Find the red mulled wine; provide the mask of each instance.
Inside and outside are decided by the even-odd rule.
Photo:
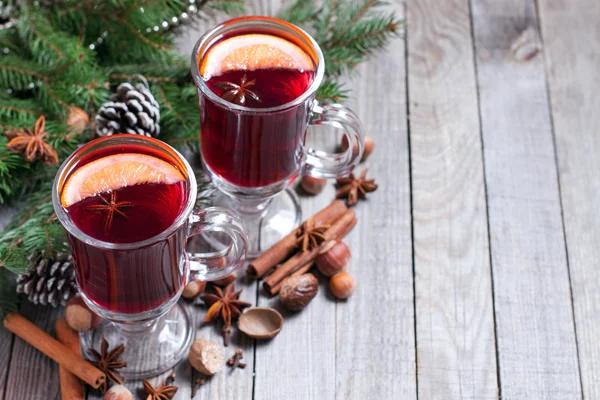
[[[186,206],[188,195],[187,181],[177,167],[169,160],[135,147],[120,146],[109,149],[103,153],[95,153],[81,160],[67,178],[61,196],[61,202],[73,224],[84,233],[94,239],[115,244],[137,243],[154,237],[168,230]],[[76,266],[76,276],[82,292],[88,299],[105,309],[118,313],[135,314],[155,309],[174,297],[185,282],[183,255],[186,229],[179,229],[169,235],[150,244],[126,250],[117,250],[94,243],[87,243],[72,235],[68,235]]]
[[[308,111],[309,101],[280,110],[261,110],[281,106],[292,102],[306,92],[313,82],[315,65],[309,55],[299,46],[283,38],[269,34],[248,33],[223,39],[212,46],[198,62],[202,76],[210,90],[216,95],[230,103],[248,108],[241,110],[216,103],[204,96],[200,96],[201,116],[201,144],[204,161],[210,170],[226,181],[234,185],[253,188],[265,186],[296,177],[300,170],[303,157],[302,149],[308,124]]]

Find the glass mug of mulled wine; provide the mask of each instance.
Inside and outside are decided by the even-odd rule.
[[[301,29],[284,21],[267,17],[243,17],[230,20],[212,29],[199,39],[192,53],[192,72],[199,94],[201,130],[200,137],[202,162],[218,191],[213,195],[213,203],[233,209],[241,215],[249,234],[248,257],[255,257],[298,225],[301,217],[298,199],[288,187],[301,174],[322,178],[332,178],[347,175],[361,159],[363,148],[363,129],[357,116],[349,109],[338,104],[321,105],[314,98],[324,76],[324,59],[320,48],[313,38]],[[330,153],[306,147],[305,138],[309,125],[325,125],[342,131],[351,145],[342,153]]]
[[[63,163],[56,176],[52,192],[54,208],[58,219],[65,228],[75,263],[76,278],[82,298],[91,309],[106,320],[95,329],[81,335],[83,347],[98,349],[103,337],[113,344],[124,343],[128,360],[140,360],[138,365],[131,362],[122,374],[131,378],[147,377],[161,373],[172,367],[185,355],[194,335],[193,321],[186,307],[177,302],[184,287],[191,280],[215,280],[229,275],[244,264],[247,242],[247,234],[239,217],[230,211],[219,208],[196,209],[197,185],[192,168],[177,151],[161,141],[136,135],[116,135],[92,141],[77,150]],[[203,253],[188,253],[185,248],[189,238],[205,237],[209,238],[214,233],[221,248],[209,248]],[[143,357],[151,352],[157,356]]]

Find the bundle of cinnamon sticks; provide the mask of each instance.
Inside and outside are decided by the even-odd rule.
[[[286,236],[248,265],[247,274],[252,278],[257,279],[269,274],[262,284],[269,295],[277,294],[286,278],[293,275],[300,275],[307,272],[312,266],[320,251],[331,241],[338,241],[348,234],[357,222],[357,217],[352,209],[348,209],[342,201],[336,200],[309,219],[314,227],[328,227],[324,234],[325,240],[319,245],[306,251],[297,245],[298,237],[301,231],[299,227]]]
[[[100,387],[106,381],[106,375],[93,365],[82,358],[81,353],[78,334],[69,327],[64,319],[58,320],[56,324],[56,331],[59,341],[53,338],[41,329],[19,314],[12,312],[4,317],[3,326],[59,364],[60,383],[62,399],[84,399],[85,392],[81,380],[94,388]]]

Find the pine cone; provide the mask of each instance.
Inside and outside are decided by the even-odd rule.
[[[38,254],[30,258],[31,262],[26,273],[18,275],[16,289],[17,293],[22,293],[28,296],[28,300],[33,304],[50,305],[56,308],[59,304],[65,305],[70,298],[74,296],[77,292],[73,260],[72,255],[58,254],[54,260],[44,258]]]
[[[99,136],[108,136],[119,133],[126,133],[137,134],[152,137],[158,136],[160,129],[160,108],[158,103],[145,85],[140,83],[136,84],[134,88],[130,83],[122,83],[117,87],[117,92],[110,97],[110,101],[103,104],[96,116],[96,134]]]

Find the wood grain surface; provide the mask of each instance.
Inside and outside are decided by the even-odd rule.
[[[414,232],[414,267],[415,271],[418,392],[421,399],[467,398],[480,399],[498,399],[495,351],[493,309],[489,257],[485,195],[476,87],[468,1],[413,0],[407,3],[407,17],[409,112],[412,183],[412,209]]]
[[[597,209],[600,202],[600,181],[598,173],[600,169],[600,98],[598,94],[600,90],[600,3],[596,0],[560,1],[540,0],[539,4],[540,20],[554,128],[568,257],[571,275],[572,291],[583,394],[584,399],[600,399],[600,289],[600,214]]]
[[[492,0],[472,1],[474,31],[487,190],[497,331],[497,341],[500,371],[501,394],[503,399],[573,399],[581,396],[568,270],[564,244],[559,193],[554,154],[552,130],[534,0],[515,0],[499,2]]]

